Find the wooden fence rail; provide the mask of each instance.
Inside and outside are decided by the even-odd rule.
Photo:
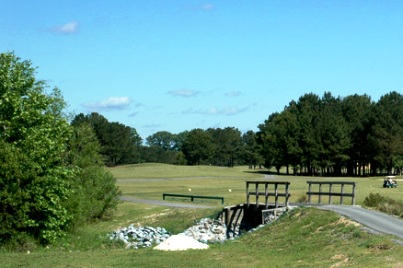
[[[246,189],[247,205],[249,208],[250,202],[250,195],[255,196],[256,205],[259,205],[259,196],[264,196],[264,202],[266,210],[269,206],[269,197],[274,197],[274,204],[276,208],[279,206],[279,197],[284,197],[285,200],[283,205],[288,206],[290,194],[289,191],[290,182],[280,181],[246,181]],[[264,185],[264,191],[262,191],[259,188],[260,185]],[[251,184],[254,185],[254,189],[251,190],[249,189]],[[273,186],[273,191],[269,191],[269,186]],[[284,186],[284,189],[279,189],[280,184]],[[284,193],[279,191],[284,190]]]
[[[322,202],[322,197],[324,196],[328,196],[328,203],[332,205],[332,197],[335,196],[340,197],[340,204],[344,204],[344,197],[351,197],[351,204],[354,206],[355,202],[356,182],[333,182],[313,181],[306,181],[309,185],[309,189],[307,193],[308,197],[308,203],[311,204],[312,198],[312,196],[318,196],[318,203],[321,204]],[[312,191],[312,185],[317,185],[319,186],[318,191]],[[345,186],[351,186],[351,192],[345,192]],[[339,192],[335,191],[334,187],[333,186],[335,185],[340,186],[340,190]],[[323,186],[327,186],[326,189],[323,189],[322,185]]]

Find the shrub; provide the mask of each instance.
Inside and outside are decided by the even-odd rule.
[[[372,194],[374,193],[370,193],[368,197],[366,197],[364,201],[364,205],[368,206],[369,207],[377,207],[382,203],[387,201],[387,198],[382,196],[378,193]]]
[[[387,197],[382,196],[378,193],[374,194],[370,192],[370,196],[366,197],[363,204],[369,207],[373,207],[383,212],[401,217],[403,217],[403,202],[400,202]]]

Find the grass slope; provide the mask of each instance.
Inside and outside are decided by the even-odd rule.
[[[277,222],[252,233],[248,233],[238,239],[221,244],[213,245],[207,250],[193,250],[182,252],[166,252],[156,251],[152,249],[126,250],[115,248],[102,248],[82,250],[78,250],[72,247],[67,250],[60,249],[39,250],[30,254],[22,253],[1,253],[1,267],[283,267],[287,266],[296,267],[336,267],[341,265],[352,267],[398,267],[403,264],[403,247],[392,243],[390,237],[372,235],[364,232],[355,224],[331,212],[322,211],[312,208],[297,209]],[[144,219],[151,219],[156,224],[164,225],[168,222],[175,223],[186,221],[190,223],[194,220],[183,216],[190,214],[182,209],[149,214],[147,217],[138,217]],[[203,213],[211,214],[211,210]]]

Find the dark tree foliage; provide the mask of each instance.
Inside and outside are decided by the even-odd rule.
[[[347,175],[351,176],[354,175],[365,175],[365,168],[370,162],[375,152],[368,139],[372,128],[373,120],[373,115],[371,114],[374,104],[369,96],[365,95],[359,95],[355,94],[344,98],[341,103],[343,115],[347,124],[347,131],[350,138],[351,145],[348,150],[347,155],[350,155],[346,165]]]
[[[73,133],[69,141],[69,161],[70,165],[76,168],[77,174],[72,181],[71,187],[74,192],[74,198],[66,200],[66,204],[72,212],[73,220],[70,225],[70,229],[82,225],[89,221],[99,219],[108,218],[116,208],[119,202],[117,197],[121,194],[116,185],[116,180],[111,173],[105,171],[103,158],[100,152],[101,147],[97,138],[91,126],[87,122],[74,126]]]
[[[159,146],[154,145],[150,146],[141,146],[140,151],[141,158],[142,162],[164,163],[168,164],[183,165],[187,163],[180,160],[180,159],[183,154],[182,152],[174,150],[165,150],[161,147]]]
[[[240,158],[242,159],[242,163],[244,163],[248,165],[250,169],[255,169],[257,165],[261,165],[264,161],[262,155],[261,157],[260,150],[261,152],[260,146],[257,141],[257,137],[255,133],[251,130],[248,131],[242,135],[242,142],[243,146],[242,146],[240,154]]]
[[[183,142],[182,147],[182,151],[185,156],[187,163],[191,165],[210,164],[211,158],[212,157],[214,144],[213,144],[211,136],[204,130],[200,129],[193,129],[186,135],[186,139]]]
[[[159,131],[150,136],[146,138],[147,144],[147,145],[152,146],[156,146],[166,151],[173,150],[176,148],[176,140],[175,135],[167,131]]]
[[[71,123],[74,126],[79,125],[84,122],[90,124],[94,130],[101,146],[101,151],[107,166],[112,166],[124,164],[140,163],[140,149],[142,140],[135,129],[116,122],[110,122],[100,114],[94,112],[85,116],[82,112],[74,118]]]
[[[339,175],[364,175],[369,173],[376,174],[383,172],[389,174],[401,172],[403,161],[403,98],[401,94],[394,92],[382,96],[378,102],[374,104],[368,96],[355,95],[342,98],[335,98],[329,92],[325,92],[322,98],[312,93],[303,95],[297,102],[292,101],[281,113],[273,113],[263,124],[259,125],[259,132],[256,134],[261,153],[264,158],[266,167],[275,166],[279,172],[281,167],[286,167],[288,172],[288,166],[292,165],[295,170],[311,175],[316,174]]]
[[[211,128],[207,129],[206,133],[211,136],[212,145],[211,164],[219,166],[226,166],[233,167],[239,155],[241,148],[241,143],[242,141],[241,136],[241,132],[235,128],[228,127],[224,129],[218,128],[215,129]]]
[[[403,96],[396,92],[392,92],[383,96],[382,96],[375,106],[375,120],[373,130],[371,134],[372,140],[377,152],[374,158],[373,166],[385,169],[390,175],[394,166],[394,161],[400,159],[403,154]]]

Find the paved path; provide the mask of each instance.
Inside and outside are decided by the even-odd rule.
[[[374,210],[365,209],[359,206],[332,205],[324,205],[316,207],[320,209],[333,211],[345,216],[360,223],[365,226],[368,231],[375,233],[382,233],[394,235],[398,237],[403,239],[403,220],[397,218]]]

